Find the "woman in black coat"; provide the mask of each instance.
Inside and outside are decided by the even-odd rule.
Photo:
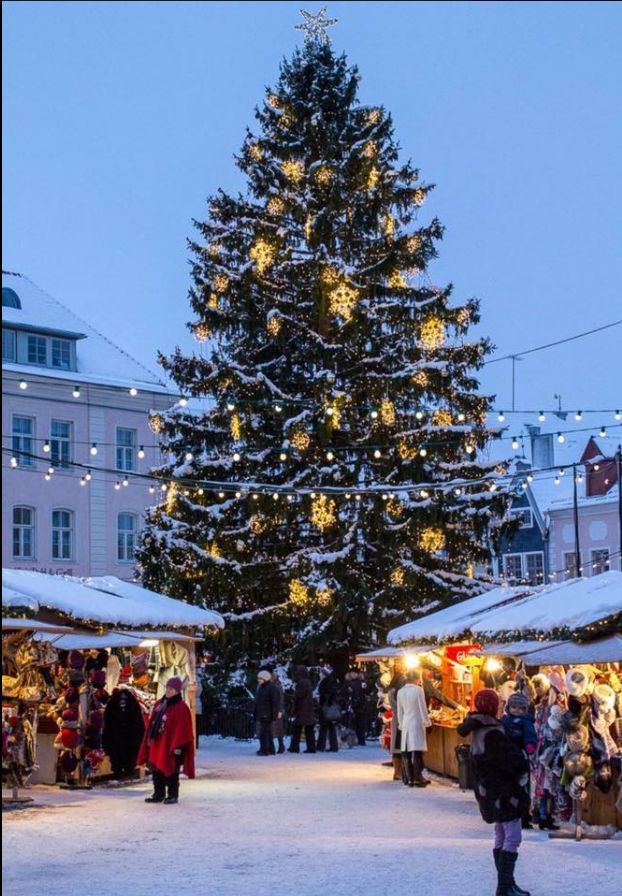
[[[292,730],[292,735],[288,752],[299,753],[301,735],[304,728],[307,747],[305,753],[316,753],[315,738],[315,716],[312,689],[308,670],[303,664],[296,668],[293,715],[294,719]]]
[[[317,744],[317,750],[321,752],[325,751],[327,734],[329,741],[329,751],[338,752],[338,741],[335,721],[326,717],[326,708],[337,705],[338,699],[338,686],[330,667],[321,667],[320,672],[320,682],[318,687],[319,705],[319,730]]]
[[[499,697],[493,689],[481,689],[475,696],[475,712],[469,714],[456,730],[462,738],[471,734],[471,758],[475,781],[475,794],[483,820],[495,826],[495,837],[493,855],[498,876],[497,896],[529,896],[529,892],[517,886],[514,878],[514,869],[522,836],[520,819],[529,800],[525,786],[529,771],[528,761],[520,750],[514,745],[497,717],[499,706]]]

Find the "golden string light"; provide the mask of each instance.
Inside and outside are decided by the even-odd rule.
[[[257,271],[261,276],[274,262],[276,255],[276,247],[265,239],[260,237],[254,243],[249,252],[249,257],[255,264]]]
[[[374,141],[367,141],[363,148],[362,154],[364,158],[369,159],[373,159],[377,156],[378,148]]]
[[[239,415],[236,413],[232,413],[230,421],[230,430],[232,439],[236,442],[240,441],[241,437],[241,423]]]
[[[223,246],[217,241],[208,245],[205,250],[208,257],[212,259],[218,259],[222,252]]]
[[[367,125],[375,125],[379,123],[381,118],[381,113],[380,109],[376,108],[370,110],[367,116]]]
[[[304,227],[305,237],[308,242],[310,240],[313,232],[313,218],[310,214],[306,219]]]
[[[434,527],[427,527],[421,531],[419,538],[420,547],[427,552],[434,553],[443,549],[445,545],[445,537],[443,532],[440,528]]]
[[[387,213],[383,219],[382,225],[385,236],[390,237],[394,235],[396,227],[395,220],[391,215]]]
[[[314,178],[318,185],[324,187],[328,186],[331,182],[333,178],[333,173],[330,168],[325,166],[321,166],[315,170],[314,174]]]
[[[407,281],[402,272],[398,271],[394,271],[390,276],[388,280],[388,284],[391,288],[395,289],[402,288],[407,288],[408,284]]]
[[[401,501],[394,497],[389,499],[387,503],[387,510],[392,517],[398,517],[402,515],[404,507]]]
[[[219,297],[217,293],[211,293],[208,302],[208,307],[213,309],[217,309],[219,304]]]
[[[403,438],[398,443],[397,449],[399,455],[402,460],[410,460],[414,459],[417,455],[417,448],[408,444]]]
[[[405,574],[404,570],[401,566],[397,566],[391,571],[390,576],[390,581],[392,585],[396,587],[400,587],[404,585],[405,579]]]
[[[268,201],[266,207],[269,214],[277,216],[282,215],[285,209],[285,203],[283,199],[277,196],[273,196]]]
[[[221,552],[216,542],[212,542],[212,543],[209,549],[209,553],[211,557],[217,558],[221,557]]]
[[[340,408],[335,404],[325,404],[324,409],[326,417],[330,420],[331,428],[335,429],[339,429],[341,424],[342,414]]]
[[[332,590],[327,587],[323,587],[318,589],[316,593],[317,601],[320,606],[328,606],[332,603],[333,599],[333,594]]]
[[[413,204],[417,206],[421,206],[424,202],[426,197],[426,190],[419,188],[413,191],[412,198]]]
[[[196,322],[192,328],[194,337],[198,342],[203,343],[209,339],[211,335],[211,331],[207,324],[203,322]]]
[[[377,166],[374,165],[370,170],[367,178],[366,187],[369,192],[374,189],[378,186],[380,179],[380,172]]]
[[[322,531],[333,526],[336,522],[336,506],[335,501],[325,495],[322,494],[313,499],[311,507],[310,519],[312,524]]]
[[[387,426],[393,425],[396,420],[396,415],[395,406],[392,401],[387,398],[382,400],[380,407],[380,418],[383,424]]]
[[[161,434],[164,429],[164,420],[160,414],[155,413],[149,415],[149,426],[151,430],[154,434]]]
[[[441,347],[445,342],[446,334],[444,322],[436,316],[430,315],[420,325],[419,341],[424,348],[429,351],[434,351]]]
[[[260,161],[263,157],[263,151],[260,145],[256,142],[249,144],[248,151],[248,155],[251,160],[255,162]]]
[[[292,579],[289,585],[289,598],[292,603],[297,606],[304,606],[309,601],[308,589],[300,579]]]
[[[406,247],[409,252],[414,253],[418,251],[421,247],[421,238],[416,234],[409,237],[406,241]]]
[[[251,532],[256,535],[262,534],[266,529],[266,522],[264,518],[259,515],[255,514],[250,517],[249,522],[249,527]]]
[[[433,414],[432,419],[434,424],[441,427],[447,427],[452,424],[453,420],[451,412],[446,409],[441,408],[436,410]]]
[[[270,93],[267,97],[266,101],[269,106],[274,109],[278,109],[281,107],[281,103],[280,99],[276,94]]]
[[[344,280],[332,289],[329,295],[329,312],[334,315],[342,317],[346,321],[351,319],[353,311],[358,301],[358,292]]]
[[[222,293],[226,291],[229,284],[229,280],[227,276],[223,274],[217,274],[213,279],[213,286],[214,290],[218,293]]]
[[[303,430],[296,430],[291,437],[291,443],[294,448],[299,451],[305,451],[309,447],[310,441],[309,435]]]
[[[429,374],[423,370],[419,370],[414,373],[412,377],[412,382],[419,387],[424,388],[429,385]]]
[[[272,336],[277,336],[281,329],[282,324],[280,319],[277,315],[273,313],[267,320],[266,329],[268,333]]]
[[[303,162],[296,160],[287,160],[281,164],[281,170],[288,180],[297,183],[303,179],[305,171]]]

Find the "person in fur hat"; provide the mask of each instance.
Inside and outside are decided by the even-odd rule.
[[[529,765],[524,753],[513,743],[497,716],[499,709],[499,697],[493,689],[485,688],[477,692],[474,699],[475,712],[469,714],[456,730],[462,738],[471,735],[471,758],[475,781],[475,794],[483,820],[489,824],[494,824],[494,844],[493,855],[498,877],[496,896],[529,896],[528,892],[517,885],[514,878],[514,870],[522,837],[521,818],[529,800],[525,787],[528,779]]]
[[[179,677],[174,677],[167,680],[165,695],[154,704],[137,758],[137,764],[148,763],[152,770],[154,793],[144,801],[150,803],[177,804],[179,795],[179,776],[182,769],[188,778],[195,778],[194,757],[194,736],[190,710],[181,695],[183,684]]]

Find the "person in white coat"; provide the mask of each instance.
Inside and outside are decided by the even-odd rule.
[[[397,704],[398,724],[401,734],[402,767],[404,774],[404,783],[412,787],[424,787],[432,782],[423,777],[423,755],[427,748],[426,729],[432,726],[427,711],[424,691],[421,685],[420,673],[415,668],[406,673],[406,683],[399,691],[397,695]]]

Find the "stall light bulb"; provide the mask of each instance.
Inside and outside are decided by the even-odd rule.
[[[564,434],[560,432],[560,433],[557,434],[557,439],[558,443],[562,444],[565,442],[565,438]]]
[[[54,474],[55,470],[53,466],[50,466],[48,469],[48,474],[50,475]]]
[[[145,453],[144,446],[141,445],[138,450],[137,455],[139,459],[144,459],[145,455]]]
[[[355,496],[355,500],[360,502],[361,500],[361,496],[360,494],[356,494]]]
[[[474,446],[472,444],[468,444],[465,449],[467,454],[472,454],[475,450]]]
[[[274,493],[273,496],[272,495],[274,501],[278,501],[279,497],[278,493]]]
[[[599,433],[599,434],[601,437],[605,437],[606,435],[606,430],[605,426],[601,426]]]
[[[25,390],[28,388],[28,384],[26,380],[22,379],[21,379],[19,383],[19,387],[21,390]]]
[[[600,465],[598,464],[594,464],[593,468],[595,472],[598,472],[600,468]]]
[[[287,497],[288,502],[293,502],[294,498],[294,496],[290,494]]]
[[[455,488],[454,491],[455,495],[458,496],[461,494],[461,489],[459,488]]]
[[[188,404],[188,400],[185,396],[181,396],[183,397],[180,397],[179,402],[178,401],[180,407],[186,407]]]
[[[130,396],[135,397],[138,393],[138,391],[136,387],[131,387],[130,386],[129,391]]]
[[[79,385],[75,385],[73,389],[72,394],[74,398],[79,398],[81,394],[81,389]]]
[[[116,481],[114,486],[115,490],[120,490],[121,486],[120,482],[118,481]]]
[[[277,413],[281,413],[283,409],[282,405],[280,403],[276,403],[274,407],[274,408]]]
[[[554,484],[557,485],[561,484],[560,483],[560,479],[559,476],[555,476],[554,480]]]
[[[252,496],[253,500],[257,500],[259,499],[259,495],[256,493],[252,493],[254,494]]]
[[[541,422],[544,422],[546,420],[546,416],[544,412],[544,411],[541,410],[539,413],[538,418]]]
[[[43,445],[43,452],[45,453],[49,453],[50,451],[50,442],[46,439]]]
[[[345,495],[344,497],[349,500],[351,497],[351,493],[345,493]]]
[[[49,473],[46,473],[44,477],[45,480],[48,481],[49,481],[51,477]]]
[[[168,487],[164,482],[160,487],[160,489],[162,492],[166,492]]]
[[[235,405],[234,402],[230,401],[228,401],[226,405],[226,406],[229,411],[233,411],[235,409]]]
[[[575,415],[575,419],[578,421],[581,421],[583,415],[581,410],[578,410]]]
[[[185,458],[186,462],[190,462],[193,460],[193,456],[192,452],[188,451],[185,454]]]
[[[155,490],[154,486],[152,484],[148,489],[149,494],[154,494]]]
[[[614,416],[616,421],[620,421],[622,418],[622,414],[620,410],[616,410]]]
[[[334,458],[334,454],[333,452],[329,450],[326,454],[326,458],[328,461],[332,461]]]
[[[496,482],[495,484],[494,482],[490,484],[490,491],[496,491],[497,487]]]
[[[10,462],[11,467],[15,468],[18,466],[18,462],[16,457],[12,456],[14,457],[11,457]]]
[[[428,452],[424,445],[419,450],[419,455],[422,457],[426,457]]]
[[[122,482],[122,483],[124,487],[128,487],[129,485],[129,481],[127,477],[125,477]]]
[[[533,482],[533,475],[530,473],[528,473],[526,478],[529,483]]]
[[[500,411],[498,415],[498,420],[499,422],[503,422],[505,419],[505,415],[503,411]]]
[[[498,672],[502,669],[502,663],[495,657],[488,657],[485,662],[485,667],[486,671],[493,673]]]
[[[464,413],[463,412],[459,412],[457,416],[458,421],[460,422],[464,422],[466,418]]]
[[[280,460],[283,461],[287,460],[287,456],[286,452],[281,452],[279,456]]]
[[[233,457],[233,461],[235,462],[239,462],[241,458],[241,456],[239,452],[234,452]]]
[[[88,483],[83,475],[80,479],[80,486],[84,486]]]
[[[218,496],[220,499],[224,499],[225,495],[225,494],[222,490],[218,492]]]
[[[373,409],[370,414],[371,418],[373,419],[377,419],[378,417],[378,411],[375,409]]]
[[[97,444],[94,441],[91,446],[90,451],[91,456],[96,456],[98,452]]]
[[[421,411],[417,411],[415,414],[416,419],[419,420],[423,419],[423,412]]]
[[[92,477],[92,474],[90,470],[87,470],[87,471],[85,475],[86,482],[91,481]]]
[[[203,488],[199,488],[197,492],[197,493],[199,496],[203,496],[204,494],[204,490]]]
[[[560,468],[559,473],[560,476],[564,476],[565,474],[565,470],[564,468]]]
[[[517,438],[515,437],[513,437],[512,442],[511,444],[513,449],[518,449],[519,446],[519,442]]]
[[[381,457],[381,452],[379,449],[375,449],[373,453],[375,458],[377,458],[377,459]]]
[[[404,664],[407,669],[412,669],[416,668],[420,666],[420,658],[415,654],[406,654],[404,658]]]

